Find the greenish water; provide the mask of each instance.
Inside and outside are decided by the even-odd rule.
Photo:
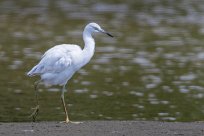
[[[153,2],[149,0],[142,1],[138,0],[114,1],[76,1],[60,0],[56,1],[48,0],[38,0],[32,1],[20,0],[16,1],[12,0],[0,0],[0,73],[0,101],[1,105],[0,112],[0,121],[31,121],[28,117],[32,111],[31,107],[35,107],[33,83],[39,78],[37,77],[30,78],[25,75],[39,60],[42,54],[49,48],[57,44],[68,43],[80,44],[83,48],[82,32],[85,25],[90,22],[96,22],[102,26],[106,30],[111,32],[115,37],[114,39],[98,34],[95,36],[96,46],[96,52],[91,62],[77,73],[67,85],[68,91],[65,96],[68,104],[70,117],[73,120],[149,120],[172,121],[191,121],[204,120],[204,69],[204,2],[191,0],[170,1],[156,0]],[[40,90],[40,102],[41,108],[38,120],[42,121],[47,120],[64,120],[64,115],[60,99],[60,87],[45,88],[41,85]]]

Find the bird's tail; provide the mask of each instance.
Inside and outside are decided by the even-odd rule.
[[[34,76],[38,73],[36,73],[37,65],[33,67],[27,74],[27,76],[31,76],[29,77]]]

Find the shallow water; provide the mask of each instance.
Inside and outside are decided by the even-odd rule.
[[[144,120],[177,121],[195,121],[204,119],[204,85],[203,81],[204,77],[204,37],[204,2],[191,0],[187,1],[183,0],[179,1],[174,0],[167,2],[160,0],[156,0],[153,2],[149,0],[141,1],[130,0],[124,1],[106,1],[101,2],[89,1],[70,1],[63,0],[55,1],[43,0],[29,1],[21,0],[17,1],[7,0],[1,0],[0,3],[0,69],[1,73],[0,80],[0,101],[1,105],[0,112],[0,121],[31,121],[28,117],[31,112],[31,107],[35,106],[33,84],[39,77],[30,78],[25,75],[39,60],[43,52],[55,45],[65,43],[72,43],[81,45],[83,48],[83,43],[81,35],[85,24],[93,21],[98,23],[106,30],[111,32],[116,38],[112,38],[99,34],[95,35],[96,47],[96,52],[91,62],[77,73],[69,82],[67,86],[66,101],[68,103],[70,118],[74,120]],[[64,115],[60,99],[60,88],[56,86],[49,88],[39,86],[41,111],[38,120],[62,120]]]

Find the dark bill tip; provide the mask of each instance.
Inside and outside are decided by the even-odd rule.
[[[114,36],[107,32],[106,33],[107,35],[111,37],[115,37]]]

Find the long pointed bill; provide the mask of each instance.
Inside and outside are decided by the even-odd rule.
[[[101,32],[111,37],[115,37],[114,36],[102,29]]]

